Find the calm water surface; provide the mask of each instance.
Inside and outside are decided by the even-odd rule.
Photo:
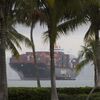
[[[93,80],[87,80],[89,81],[85,80],[82,81],[78,80],[57,80],[56,83],[57,87],[86,87],[86,86],[90,87],[94,86],[94,84]],[[29,81],[15,80],[8,80],[8,86],[11,87],[37,87],[37,82],[35,81]],[[44,87],[50,87],[50,81],[41,81],[41,86]]]

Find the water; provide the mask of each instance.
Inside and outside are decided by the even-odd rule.
[[[76,79],[77,80],[57,80],[56,83],[57,87],[84,87],[88,86],[89,87],[93,87],[94,85],[94,70],[93,66],[88,65],[88,66],[85,67],[80,73]],[[8,83],[8,87],[37,87],[36,81],[30,81],[32,80],[25,81],[27,80],[21,80],[17,73],[18,72],[16,72],[12,69],[10,67],[8,63],[7,64],[7,75]],[[50,87],[50,81],[44,80],[46,81],[41,81],[41,86],[44,87]],[[9,62],[8,59],[7,61]]]
[[[91,80],[86,81],[86,80],[81,81],[73,80],[62,80],[58,81],[57,79],[56,83],[57,87],[93,87],[94,85],[93,81]],[[37,87],[36,81],[29,81],[15,80],[9,80],[8,83],[8,87]],[[41,86],[44,87],[50,87],[51,85],[50,86],[50,81],[41,81]]]

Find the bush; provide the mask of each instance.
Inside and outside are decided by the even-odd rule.
[[[41,89],[37,88],[33,88],[35,89],[29,88],[10,88],[8,92],[9,94],[9,100],[49,100],[50,96],[50,91],[51,90],[47,89],[39,88]]]
[[[60,88],[56,89],[58,90],[58,93],[69,94],[69,95],[74,94],[89,94],[89,92],[90,92],[92,88],[88,87],[82,88],[84,87],[80,88]],[[95,93],[100,92],[100,88],[96,88],[98,89],[95,89],[94,93],[95,91]]]
[[[9,95],[9,100],[50,100],[50,88],[10,88],[8,89],[9,91],[8,90]],[[58,88],[57,91],[58,91],[58,95],[60,100],[86,100],[87,95],[90,91],[92,88]],[[91,100],[100,100],[100,89],[96,89],[92,95],[90,99]]]
[[[59,94],[59,99],[62,100],[86,100],[86,99],[88,95],[86,94],[73,95],[69,95],[61,94],[60,96]],[[95,94],[91,95],[89,100],[100,100],[100,92],[99,94]]]

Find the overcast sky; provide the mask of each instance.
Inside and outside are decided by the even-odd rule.
[[[68,32],[68,35],[62,36],[61,35],[60,39],[58,39],[57,43],[61,48],[61,50],[62,48],[67,55],[68,52],[68,54],[70,53],[76,56],[78,55],[78,53],[81,49],[81,45],[83,45],[83,38],[85,34],[89,27],[89,24],[85,25],[83,24],[82,26],[78,27],[75,31],[71,32]],[[38,23],[35,28],[33,32],[34,39],[36,50],[36,51],[40,51],[40,50],[44,51],[47,50],[45,51],[49,50],[49,45],[48,43],[44,43],[43,40],[43,35],[42,33],[47,30],[46,26],[42,27],[40,27],[39,23]],[[22,25],[16,25],[16,27],[17,31],[28,37],[30,36],[30,28],[26,27]],[[19,52],[22,53],[23,53],[31,51],[32,50],[22,45],[22,49],[23,47],[22,51]],[[7,56],[11,55],[8,51],[7,53]]]

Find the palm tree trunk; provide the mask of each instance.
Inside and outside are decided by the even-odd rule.
[[[97,71],[96,70],[97,74],[97,85],[96,83],[97,87],[100,87],[100,47],[99,34],[99,30],[97,30],[95,35],[96,41],[96,59]]]
[[[91,99],[90,98],[90,97],[96,88],[97,87],[93,87],[86,99],[87,100]]]
[[[33,55],[34,59],[34,63],[36,68],[36,72],[37,82],[37,87],[41,87],[39,74],[39,69],[37,63],[36,56],[35,47],[33,39],[33,27],[34,27],[33,23],[32,23],[30,35],[32,46]]]
[[[51,67],[51,71],[50,69],[51,75],[51,100],[58,100],[58,98],[56,86],[56,79],[55,70],[54,57],[54,42],[53,44],[51,39],[50,41],[50,53],[51,63],[50,61]]]
[[[90,92],[89,93],[86,99],[87,100],[91,99],[90,98],[90,97],[94,91],[97,87],[97,71],[96,64],[94,62],[95,67],[94,65],[94,72],[95,70],[94,77],[94,86]]]
[[[94,86],[97,87],[97,82],[98,76],[97,65],[96,60],[96,56],[94,54],[94,61],[93,59],[94,63]]]
[[[95,65],[95,71],[94,75],[95,73],[94,80],[94,86],[97,87],[97,81],[98,77],[97,79],[98,75],[96,66]]]
[[[6,70],[6,63],[5,50],[5,36],[4,27],[4,23],[2,18],[0,18],[0,100],[8,100],[8,94],[7,87],[7,83]]]

